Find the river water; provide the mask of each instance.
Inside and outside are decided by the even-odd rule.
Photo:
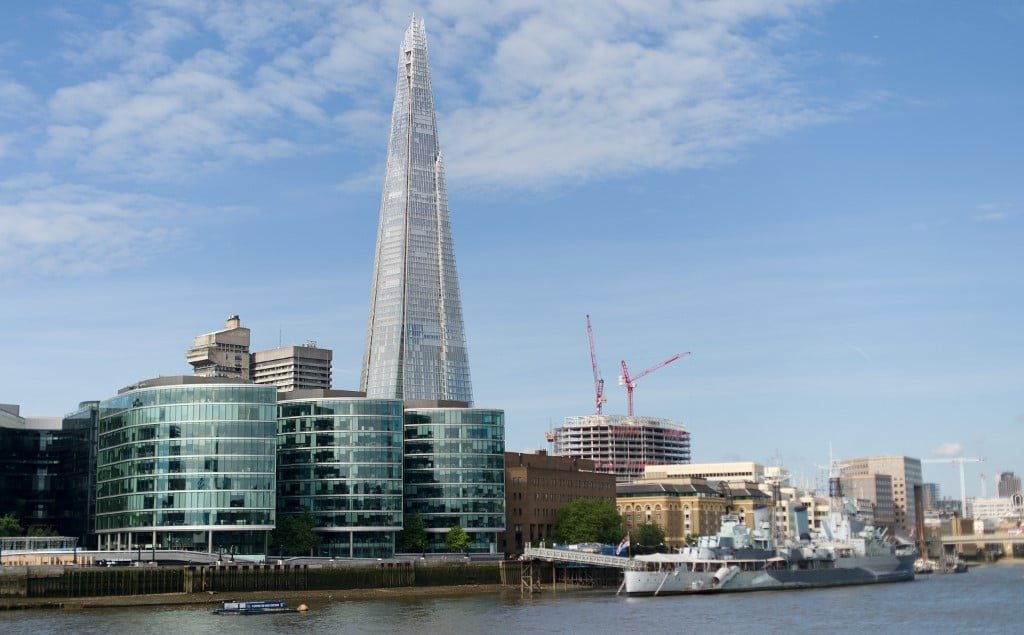
[[[1024,633],[1024,565],[980,567],[965,574],[920,576],[915,582],[799,591],[775,591],[707,596],[636,598],[616,597],[613,590],[549,591],[523,599],[516,590],[498,594],[355,601],[311,601],[309,613],[244,617],[211,615],[209,607],[141,607],[129,609],[95,609],[79,611],[41,610],[0,613],[0,635],[57,633],[193,635],[206,633],[220,635],[263,633],[401,633],[459,635],[478,633],[711,633],[715,634],[812,633],[816,635],[906,633]]]

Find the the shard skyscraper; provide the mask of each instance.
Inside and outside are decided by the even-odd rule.
[[[386,172],[382,195],[366,343],[361,376],[361,388],[369,397],[472,402],[472,390],[445,186],[443,162],[438,142],[423,20],[413,17],[400,49]]]

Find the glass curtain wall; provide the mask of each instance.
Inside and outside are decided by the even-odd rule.
[[[396,400],[347,398],[282,401],[278,407],[278,517],[311,512],[320,541],[316,553],[321,556],[363,558],[389,558],[395,553],[395,535],[402,527],[402,401]]]
[[[243,384],[201,384],[144,388],[130,391],[100,403],[97,466],[96,527],[101,548],[119,549],[174,548],[244,554],[264,553],[266,533],[273,529],[275,520],[276,388]]]
[[[447,532],[456,524],[465,530],[471,539],[470,551],[495,553],[497,549],[497,535],[505,529],[504,456],[504,412],[500,410],[448,408],[406,410],[405,418],[405,515],[420,514],[428,531],[428,551],[443,552]]]

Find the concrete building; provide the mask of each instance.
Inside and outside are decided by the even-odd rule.
[[[892,498],[895,510],[893,528],[906,537],[915,523],[916,503],[914,497],[914,485],[922,485],[921,464],[919,459],[902,456],[876,456],[838,461],[840,477],[845,478],[881,474],[889,475],[892,480]]]
[[[681,478],[668,482],[657,482],[649,481],[617,484],[616,507],[623,520],[624,531],[629,532],[646,523],[658,525],[665,534],[665,547],[670,550],[686,545],[688,537],[715,534],[719,529],[721,516],[729,509],[729,503],[724,493],[712,487],[703,478]]]
[[[128,550],[143,549],[175,549],[246,554],[265,554],[268,534],[275,526],[275,471],[277,448],[277,420],[276,391],[272,386],[257,386],[237,378],[178,376],[147,380],[120,390],[117,396],[100,402],[98,420],[96,527],[100,549]]]
[[[991,520],[995,521],[1012,519],[1021,520],[1023,511],[1019,500],[1015,501],[1013,497],[998,497],[996,498],[973,498],[967,500],[967,517],[979,521]]]
[[[862,521],[871,522],[876,526],[894,529],[896,521],[896,509],[893,497],[893,479],[889,474],[864,474],[841,477],[842,492],[845,497],[855,499],[858,504],[858,509],[862,514]]]
[[[643,477],[647,465],[664,465],[690,463],[690,435],[682,423],[654,417],[593,414],[589,415],[567,417],[564,424],[547,435],[552,447],[552,455],[582,458],[594,461],[596,471],[613,474],[621,482]]]
[[[239,316],[235,315],[228,318],[224,329],[195,337],[193,346],[186,353],[187,362],[192,365],[196,376],[235,378],[246,380],[250,379],[250,329],[241,326]]]
[[[997,487],[998,498],[1009,498],[1022,493],[1022,480],[1012,472],[1002,472],[999,476]]]
[[[572,457],[554,457],[542,451],[534,453],[505,452],[506,531],[500,536],[499,547],[506,555],[520,554],[526,544],[552,540],[559,509],[574,500],[580,498],[604,500],[614,504],[616,499],[616,483],[614,475],[596,472],[594,461]]]
[[[317,347],[315,342],[308,342],[302,346],[290,346],[255,352],[251,355],[252,369],[252,379],[254,383],[274,385],[279,392],[289,392],[297,390],[330,390],[332,381],[332,350]]]
[[[742,485],[748,483],[760,483],[765,481],[765,468],[761,465],[754,462],[722,462],[720,463],[695,463],[668,465],[647,465],[644,470],[643,479],[648,480],[668,480],[682,478],[694,478],[703,479],[712,483],[725,482],[731,485]]]
[[[445,183],[443,162],[438,138],[425,31],[423,20],[414,17],[404,36],[398,57],[396,88],[380,212],[368,324],[361,375],[361,388],[369,397],[414,400],[455,400],[472,403],[472,389]]]
[[[403,527],[403,408],[400,400],[367,399],[345,391],[306,390],[280,394],[277,406],[277,500],[278,518],[310,512],[315,522],[314,530],[321,538],[316,555],[334,557],[391,558],[396,550],[396,535]]]
[[[448,532],[455,524],[464,529],[471,539],[470,552],[498,553],[498,538],[505,530],[504,454],[505,450],[504,414],[502,410],[471,408],[464,402],[438,401],[406,401],[404,417],[404,478],[405,488],[404,507],[405,515],[419,514],[426,528],[428,551],[438,552],[445,551],[444,542]]]

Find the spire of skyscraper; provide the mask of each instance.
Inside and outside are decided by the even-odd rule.
[[[472,401],[472,390],[445,186],[443,162],[438,142],[423,20],[413,16],[400,48],[388,154],[381,204],[367,334],[360,384],[369,397],[433,400]]]

